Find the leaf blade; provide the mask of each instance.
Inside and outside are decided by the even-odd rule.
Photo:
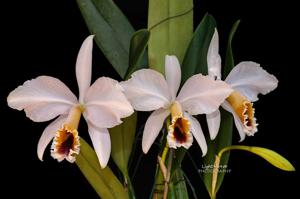
[[[80,152],[76,159],[76,163],[79,168],[94,189],[100,197],[110,199],[118,199],[116,198],[128,199],[128,195],[122,185],[113,173],[108,166],[103,169],[101,169],[97,156],[93,149],[89,146],[83,138],[80,138],[80,142],[81,144],[80,148]]]
[[[285,171],[295,171],[295,169],[293,165],[285,158],[276,152],[272,150],[266,148],[253,146],[234,145],[223,149],[224,153],[226,150],[226,152],[230,150],[242,150],[250,152],[257,155],[261,157],[271,164],[273,165],[273,166]],[[224,154],[221,152],[220,152],[220,153]]]
[[[186,183],[184,178],[182,169],[180,168],[179,168],[175,170],[172,176],[172,179],[170,185],[170,191],[168,191],[172,194],[168,194],[173,197],[169,197],[167,198],[178,199],[189,199],[188,194]]]
[[[109,130],[111,138],[112,146],[111,151],[111,155],[114,161],[125,176],[128,172],[128,163],[132,148],[135,136],[137,119],[137,113],[135,112],[129,117],[125,118],[122,124],[110,129]]]
[[[227,46],[226,55],[224,71],[223,76],[226,77],[228,77],[227,76],[233,68],[234,66],[234,61],[232,47],[232,41],[235,34],[237,30],[240,23],[240,20],[237,20],[233,25],[229,35]]]
[[[193,33],[193,0],[184,0],[186,1],[178,0],[167,1],[155,0],[149,0],[148,23],[148,28],[151,32],[151,36],[149,42],[148,51],[149,67],[160,72],[164,75],[164,69],[165,55],[176,55],[180,63],[182,63],[183,58]]]
[[[236,145],[232,145],[224,148],[219,152],[215,159],[213,171],[213,178],[211,186],[212,188],[211,198],[214,199],[216,198],[216,194],[217,192],[215,188],[218,176],[218,171],[220,164],[220,159],[222,159],[222,155],[226,152],[228,153],[231,150],[242,150],[250,152],[259,156],[264,159],[275,167],[285,171],[295,171],[295,169],[293,165],[286,159],[282,156],[276,152],[266,148],[253,146]]]
[[[213,35],[216,26],[216,22],[212,15],[208,14],[206,14],[203,18],[198,26],[195,31],[192,39],[186,52],[182,65],[182,84],[191,76],[198,73],[202,73],[203,75],[207,75],[208,71],[207,66],[207,53],[211,39]]]
[[[271,164],[276,167],[283,170],[288,171],[295,171],[295,169],[293,165],[286,159],[282,156],[276,152],[269,149],[264,148],[260,147],[251,147],[251,151],[249,151],[257,155],[258,155],[263,158]]]
[[[147,58],[146,47],[147,47],[150,36],[150,31],[149,31],[146,29],[143,29],[136,31],[133,35],[130,42],[129,62],[129,66],[127,72],[125,76],[125,79],[128,79],[132,73],[139,69],[144,65],[145,66],[147,66]],[[142,62],[143,60],[143,63],[139,63]]]
[[[134,29],[119,8],[115,5],[113,1],[109,0],[76,0],[85,21],[91,33],[91,34],[95,34],[95,41],[106,57],[121,77],[124,78],[125,75],[128,68],[129,58],[129,53],[130,39],[133,33],[134,33]]]

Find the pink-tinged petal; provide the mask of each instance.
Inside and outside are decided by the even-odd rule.
[[[76,64],[76,74],[79,90],[79,99],[80,103],[82,103],[84,98],[84,96],[90,86],[91,82],[92,68],[92,57],[93,41],[94,35],[90,35],[83,42],[78,54]]]
[[[239,117],[238,116],[227,101],[226,101],[222,104],[222,108],[224,108],[224,109],[232,114],[234,118],[235,125],[237,129],[240,136],[240,142],[244,140],[246,135],[244,131],[244,128],[242,123]]]
[[[190,130],[192,133],[194,137],[198,143],[202,151],[202,157],[206,155],[207,151],[207,146],[204,134],[203,133],[202,129],[200,125],[200,124],[197,119],[187,113],[184,113],[184,116],[189,119],[190,123]]]
[[[202,74],[198,74],[191,77],[186,81],[181,90],[177,98],[177,102],[178,100],[182,106],[183,111],[187,111],[189,114],[193,115],[204,114],[208,114],[213,112],[218,109],[220,105],[230,94],[233,90],[231,89],[229,85],[222,81],[215,81],[206,76],[200,75]]]
[[[258,99],[257,95],[261,93],[261,94],[266,94],[270,92],[276,88],[278,84],[278,81],[275,76],[274,76],[270,74],[266,71],[258,64],[257,63],[248,61],[249,62],[242,62],[240,63],[230,72],[225,81],[226,82],[231,85],[234,90],[236,90],[246,97],[248,100],[253,101],[257,101]]]
[[[207,56],[208,72],[209,76],[219,79],[221,79],[221,58],[219,54],[219,38],[218,34],[217,29],[215,29],[208,51]]]
[[[20,110],[25,110],[27,117],[34,121],[38,122],[47,121],[52,119],[61,114],[67,113],[73,105],[78,103],[75,96],[64,83],[57,79],[52,77],[46,76],[40,76],[35,79],[30,80],[26,81],[23,85],[18,87],[10,93],[7,98],[8,106],[15,109]]]
[[[166,109],[161,108],[151,113],[151,114],[147,120],[144,129],[142,141],[142,148],[144,153],[147,153],[158,135],[163,126],[164,122],[168,115],[170,115],[170,111]]]
[[[85,114],[87,119],[92,123],[99,128],[110,128],[123,122],[119,119],[130,116],[134,111],[131,105],[123,93],[117,81],[106,77],[102,77],[97,79],[95,83],[89,88],[84,99],[86,110]]]
[[[156,110],[160,108],[167,108],[170,104],[171,99],[171,95],[169,90],[168,85],[162,74],[156,71],[149,69],[142,69],[132,74],[132,77],[128,80],[120,83],[123,89],[125,94],[131,103],[134,108],[139,111],[149,111]]]
[[[71,108],[70,104],[54,103],[40,102],[42,103],[37,103],[29,106],[24,109],[25,112],[27,117],[36,122],[40,122],[47,121],[56,117],[61,114],[67,114]]]
[[[107,129],[103,128],[98,128],[88,123],[88,128],[89,134],[93,144],[94,149],[97,155],[101,168],[105,168],[109,160],[111,151],[111,142],[109,133]]]
[[[41,136],[39,140],[37,150],[38,157],[42,162],[43,160],[43,155],[46,148],[48,144],[49,144],[56,134],[56,133],[63,125],[66,120],[67,116],[68,115],[61,115],[46,127]]]
[[[181,70],[179,62],[176,56],[172,56],[166,55],[165,60],[165,74],[167,83],[169,87],[171,93],[172,99],[173,100],[176,98],[177,92],[179,88],[181,81]]]
[[[221,117],[220,112],[221,111],[217,110],[216,111],[210,114],[207,114],[206,116],[208,128],[209,129],[210,139],[213,140],[215,139],[218,133],[221,121]]]
[[[106,106],[94,105],[87,105],[85,109],[85,112],[83,113],[88,122],[92,123],[95,126],[99,128],[111,128],[122,123],[119,116],[114,113],[110,108]]]

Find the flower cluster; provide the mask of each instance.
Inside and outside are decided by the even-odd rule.
[[[221,80],[221,61],[218,51],[218,34],[216,30],[210,44],[207,57],[208,69],[208,76],[197,74],[190,77],[179,90],[181,83],[181,70],[179,62],[175,56],[165,55],[165,76],[153,69],[142,69],[134,72],[129,80],[120,83],[108,77],[100,77],[91,85],[91,74],[93,35],[89,36],[83,43],[79,52],[76,64],[76,74],[79,90],[79,99],[74,95],[65,84],[55,78],[47,76],[40,76],[34,79],[27,81],[10,93],[7,99],[8,105],[12,108],[25,111],[27,117],[36,122],[48,121],[56,118],[44,131],[39,141],[37,151],[39,159],[42,160],[45,149],[52,139],[51,156],[59,161],[66,160],[73,163],[80,152],[80,139],[77,129],[82,114],[88,125],[88,131],[101,166],[105,167],[110,157],[111,147],[110,135],[107,129],[122,123],[121,119],[129,116],[135,111],[153,111],[149,117],[145,125],[142,142],[142,150],[147,153],[161,130],[166,119],[171,115],[171,122],[168,128],[167,141],[169,147],[175,149],[179,147],[190,148],[194,137],[201,148],[203,156],[207,153],[207,144],[199,122],[193,115],[206,114],[211,139],[216,138],[220,124],[220,113],[218,109],[221,106],[233,115],[236,126],[242,141],[248,135],[253,135],[258,130],[252,102],[256,101],[258,93],[265,94],[277,87],[277,79],[265,71],[257,64],[253,62],[241,62],[233,69],[224,81]]]
[[[278,80],[255,62],[244,61],[235,65],[232,47],[232,41],[240,21],[234,23],[229,35],[224,65],[219,54],[219,39],[216,20],[207,12],[194,30],[194,0],[175,0],[169,1],[149,0],[147,26],[136,31],[130,22],[114,2],[110,0],[76,0],[77,4],[91,35],[84,40],[78,54],[75,68],[79,94],[78,98],[60,79],[48,76],[42,76],[29,80],[9,93],[7,101],[9,107],[25,112],[27,117],[36,122],[52,121],[42,133],[37,146],[37,156],[42,162],[46,148],[50,146],[50,155],[59,162],[65,160],[76,165],[100,197],[104,199],[136,199],[135,189],[131,181],[141,164],[142,154],[153,153],[157,158],[154,180],[149,181],[150,186],[142,184],[142,188],[152,188],[149,198],[165,199],[188,198],[187,184],[194,190],[192,184],[181,165],[188,150],[196,139],[196,149],[200,148],[200,153],[190,153],[189,157],[193,163],[193,168],[198,172],[211,199],[215,199],[226,173],[230,174],[231,170],[228,166],[229,156],[221,156],[231,150],[243,150],[258,155],[276,167],[286,171],[295,171],[293,165],[279,154],[269,149],[254,146],[234,145],[232,133],[234,124],[242,142],[248,136],[253,136],[258,130],[258,124],[255,115],[254,103],[260,94],[264,95],[274,90],[278,84]],[[109,77],[100,77],[92,84],[92,58],[94,41],[120,77],[117,81]],[[87,122],[87,130],[79,127],[81,117]],[[140,112],[150,112],[145,123],[140,120],[145,114]],[[84,140],[85,134],[85,130],[89,136],[92,146]],[[116,165],[108,164],[111,156]],[[197,198],[197,193],[193,190],[193,198]],[[149,175],[153,172],[145,172],[141,175]],[[108,168],[112,165],[113,169]]]

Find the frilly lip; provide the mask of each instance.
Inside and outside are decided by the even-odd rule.
[[[243,124],[243,128],[245,133],[249,136],[253,136],[257,131],[257,128],[258,124],[256,122],[256,118],[254,117],[255,111],[255,109],[253,107],[253,103],[252,103],[248,101],[244,101],[243,103],[244,109],[242,114],[243,118],[240,118]]]
[[[65,126],[57,131],[52,143],[51,148],[51,156],[59,162],[60,162],[65,159],[71,163],[75,162],[76,158],[76,155],[78,155],[80,151],[80,140],[79,142],[80,137],[78,135],[78,130],[69,128],[67,125],[63,125]]]
[[[168,133],[167,138],[169,147],[175,149],[179,147],[183,147],[187,149],[191,146],[193,141],[193,137],[190,131],[190,121],[187,119],[181,116],[177,116],[177,117],[172,118],[172,123],[168,128]]]
[[[253,103],[251,102],[244,96],[240,93],[236,91],[234,91],[227,99],[227,101],[230,105],[237,116],[241,122],[244,133],[248,135],[249,136],[253,136],[257,131],[257,126],[256,119],[254,116],[255,110],[253,107]]]

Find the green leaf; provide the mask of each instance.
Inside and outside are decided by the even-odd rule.
[[[233,122],[232,115],[222,109],[221,112],[221,122],[219,131],[217,136],[215,140],[211,141],[209,137],[207,137],[208,150],[207,154],[203,160],[203,165],[214,165],[215,157],[219,151],[223,148],[231,145],[232,141]],[[232,49],[232,41],[235,33],[238,27],[240,21],[234,22],[234,24],[229,35],[227,47],[223,78],[225,78],[234,66],[234,61]],[[212,176],[212,172],[207,172],[202,174],[204,183],[210,195],[212,194],[211,192]],[[218,191],[223,181],[226,172],[220,172],[217,178],[218,178],[216,186],[216,192]],[[229,152],[223,156],[220,162],[221,165],[227,165],[229,160]]]
[[[101,198],[110,199],[129,199],[128,195],[122,185],[113,173],[108,166],[103,169],[101,169],[96,153],[94,151],[84,139],[80,138],[80,143],[81,143],[79,156],[78,154],[76,158],[76,163],[79,168],[94,189]]]
[[[137,118],[137,114],[135,111],[132,115],[124,119],[122,124],[119,125],[113,128],[109,129],[111,138],[112,145],[111,146],[111,155],[114,161],[122,173],[129,190],[130,198],[133,199],[135,198],[135,194],[128,172],[128,164],[132,149],[135,137]]]
[[[137,114],[136,112],[131,115],[131,116],[124,119],[122,124],[119,125],[113,128],[109,129],[112,144],[111,145],[111,155],[114,161],[123,174],[126,175],[128,174],[128,163],[132,148],[135,136],[137,119]]]
[[[95,34],[95,40],[97,44],[104,54],[121,77],[124,78],[128,67],[129,59],[129,52],[130,40],[134,30],[130,23],[120,9],[116,6],[112,0],[76,0],[79,7],[83,17],[91,33],[91,34]]]
[[[232,48],[232,41],[238,27],[240,23],[240,20],[237,20],[233,25],[233,26],[229,35],[227,46],[226,56],[225,63],[224,73],[223,76],[226,77],[228,77],[227,76],[233,68],[234,66],[234,62]]]
[[[295,171],[295,169],[291,163],[286,159],[282,156],[276,152],[266,148],[260,147],[250,146],[236,145],[232,145],[234,146],[227,147],[222,150],[219,154],[219,158],[221,158],[223,153],[228,151],[231,150],[244,150],[255,154],[263,158],[271,164],[276,167],[283,170],[288,171]]]
[[[229,152],[231,150],[242,150],[250,152],[255,154],[261,157],[277,168],[287,171],[295,171],[295,169],[291,163],[289,161],[279,154],[271,150],[266,148],[249,146],[238,145],[234,145],[232,146],[226,147],[221,150],[215,158],[213,173],[213,178],[211,186],[212,188],[211,198],[214,199],[216,198],[216,195],[217,191],[215,191],[216,182],[218,181],[218,171],[220,164],[220,160],[222,160],[222,156],[225,152]]]
[[[210,14],[206,14],[198,26],[189,45],[182,64],[182,83],[183,83],[191,76],[198,73],[203,73],[201,74],[207,75],[208,71],[207,66],[207,54],[210,42],[216,27],[216,22],[214,18]]]
[[[177,148],[175,151],[175,157],[172,167],[172,174],[179,168],[181,167],[181,164],[187,152],[187,151],[188,150],[183,147],[179,147],[181,148]]]
[[[147,47],[150,36],[150,32],[146,29],[142,29],[136,32],[135,32],[131,39],[130,44],[129,63],[129,67],[125,77],[125,79],[128,79],[132,73],[141,68],[141,62],[143,57],[146,61],[147,59],[147,57],[145,51],[146,47]],[[145,64],[144,66],[148,64],[142,63]]]
[[[176,169],[172,176],[171,181],[169,187],[169,191],[168,198],[171,199],[189,199],[188,194],[188,193],[185,181],[183,174],[183,172],[181,168],[177,168],[179,169]]]
[[[154,0],[149,0],[148,21],[148,28],[151,32],[151,36],[149,42],[148,51],[149,67],[160,72],[164,74],[165,55],[176,55],[181,63],[189,43],[192,37],[193,31],[193,0],[174,0],[170,1]]]

